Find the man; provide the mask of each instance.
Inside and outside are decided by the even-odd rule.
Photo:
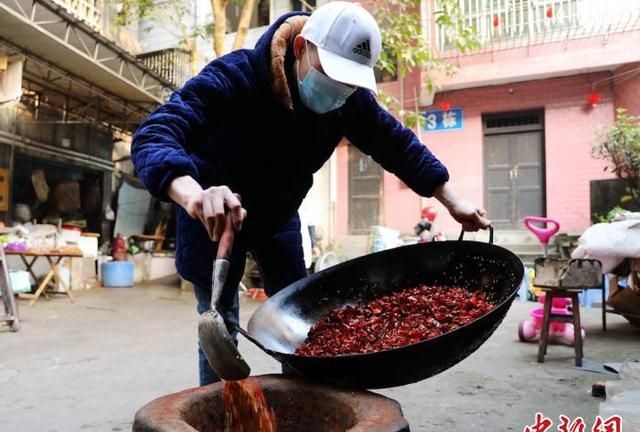
[[[229,276],[219,302],[219,309],[233,338],[239,317],[237,286],[243,274],[246,252],[250,251],[258,263],[268,296],[305,276],[298,208],[312,184],[312,174],[321,167],[344,137],[401,179],[418,194],[439,199],[465,230],[474,231],[489,225],[484,212],[459,199],[449,188],[447,170],[412,133],[378,105],[373,94],[377,92],[373,69],[381,49],[381,34],[373,17],[359,5],[348,2],[331,2],[317,9],[310,17],[303,13],[290,13],[277,20],[257,42],[255,49],[236,51],[213,61],[143,122],[133,138],[132,158],[138,174],[152,195],[163,200],[173,200],[179,205],[176,262],[179,273],[194,284],[200,314],[209,309],[212,264],[226,214],[230,216],[237,232],[232,254]],[[200,349],[200,384],[204,385],[218,380]]]

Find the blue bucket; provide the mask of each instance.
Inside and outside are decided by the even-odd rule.
[[[129,287],[133,286],[134,280],[134,263],[129,261],[112,261],[108,262],[101,263],[102,282],[103,286],[108,288],[117,287]]]

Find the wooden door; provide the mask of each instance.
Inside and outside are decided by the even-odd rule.
[[[518,120],[522,115],[510,117],[501,116],[499,121],[485,120],[484,156],[485,170],[485,199],[489,216],[496,227],[508,229],[513,228],[521,228],[523,218],[528,215],[545,216],[543,133],[540,115],[528,116],[528,120]]]
[[[353,145],[349,145],[349,212],[348,221],[350,234],[368,234],[372,225],[380,225],[382,222],[382,213],[381,209],[382,203],[382,181],[383,171],[382,167],[378,164],[369,156],[363,153]]]

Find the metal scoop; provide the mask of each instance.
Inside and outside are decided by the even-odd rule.
[[[200,345],[209,363],[219,377],[224,380],[239,380],[247,378],[250,374],[250,368],[242,357],[230,336],[223,319],[216,309],[229,270],[231,253],[234,239],[234,228],[229,215],[226,219],[225,229],[219,241],[217,253],[213,267],[212,284],[211,309],[200,316],[198,327],[198,334]]]

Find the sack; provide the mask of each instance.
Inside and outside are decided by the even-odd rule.
[[[91,215],[96,213],[100,211],[101,205],[101,193],[99,185],[94,182],[92,183],[87,183],[83,184],[82,191],[82,209],[85,214]]]
[[[31,178],[36,197],[39,202],[46,202],[49,195],[50,189],[46,182],[45,173],[43,169],[37,169],[32,172]]]
[[[80,186],[78,182],[74,181],[64,181],[53,186],[49,198],[50,204],[52,208],[59,213],[66,214],[76,213],[80,211],[81,207],[81,203]]]
[[[633,325],[640,328],[640,319],[632,317],[631,315],[640,316],[640,289],[632,286],[624,288],[616,287],[615,283],[610,285],[610,294],[607,303],[620,313]]]

